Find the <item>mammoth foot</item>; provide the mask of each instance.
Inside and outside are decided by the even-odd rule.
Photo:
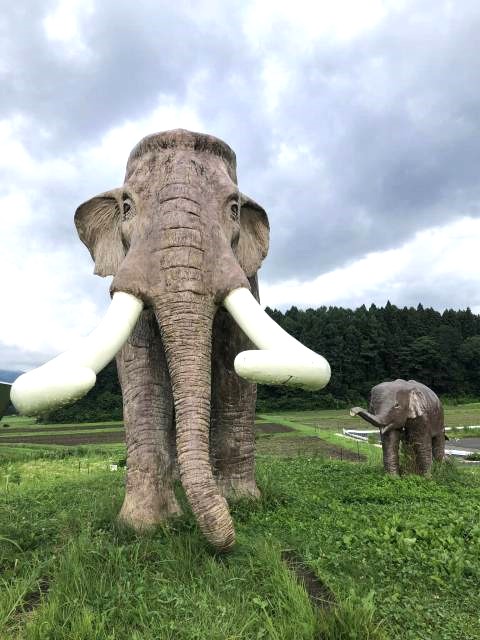
[[[132,528],[139,532],[148,530],[164,523],[171,518],[182,515],[182,511],[177,501],[172,487],[159,486],[157,477],[153,479],[149,474],[138,472],[131,472],[127,480],[126,492],[123,504],[118,517],[119,522]]]
[[[394,470],[390,471],[391,470],[385,470],[385,472],[387,476],[395,478],[399,478],[400,477],[400,473],[398,470]]]
[[[224,478],[216,477],[217,485],[222,496],[226,498],[230,503],[244,498],[255,499],[259,499],[261,494],[254,480],[248,480],[236,478]]]

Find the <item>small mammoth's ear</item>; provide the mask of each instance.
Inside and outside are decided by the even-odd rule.
[[[267,215],[263,208],[251,199],[241,194],[240,199],[240,232],[239,241],[236,250],[237,257],[247,277],[253,276],[259,268],[268,251],[269,243],[269,223]]]
[[[125,251],[122,240],[121,231],[121,219],[122,191],[118,189],[101,194],[87,201],[79,206],[75,214],[75,224],[80,238],[87,247],[95,263],[94,273],[101,276],[115,275],[125,255]]]
[[[412,419],[419,417],[424,413],[424,409],[423,400],[419,393],[415,390],[411,390],[409,396],[409,402],[407,418]]]

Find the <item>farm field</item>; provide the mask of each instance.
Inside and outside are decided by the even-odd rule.
[[[26,419],[3,418],[0,429],[0,638],[29,639],[121,640],[178,639],[250,640],[343,639],[469,640],[479,637],[480,521],[480,469],[449,463],[434,469],[432,478],[406,477],[396,480],[382,475],[380,450],[335,436],[338,426],[356,423],[346,412],[285,412],[260,416],[257,437],[257,475],[263,498],[257,503],[243,501],[232,508],[239,543],[229,556],[216,556],[206,547],[178,487],[185,514],[161,530],[142,537],[117,527],[114,520],[123,498],[124,469],[109,470],[125,456],[122,442],[104,443],[100,438],[108,433],[123,438],[122,424],[36,425]],[[57,439],[73,435],[98,439],[64,446]],[[453,408],[454,419],[470,421],[475,409]],[[50,437],[49,443],[7,441],[13,438],[27,438]]]
[[[319,430],[325,430],[340,431],[344,428],[351,428],[360,427],[367,424],[359,418],[350,416],[348,408],[339,410],[299,411],[283,411],[278,416],[281,421],[286,421],[309,426]],[[444,405],[445,419],[446,426],[451,428],[476,425],[480,426],[480,403],[471,403],[460,405]],[[268,416],[272,417],[273,413]]]
[[[15,416],[0,419],[0,445],[14,442],[70,445],[104,443],[120,443],[124,441],[124,431],[122,422],[60,424],[37,424],[33,419]],[[292,428],[297,432],[301,431],[313,435],[322,433],[322,437],[328,436],[328,432],[334,433],[341,432],[343,428],[363,428],[367,424],[357,417],[350,416],[347,409],[336,410],[302,411],[284,411],[277,413],[261,414],[257,417],[259,424],[271,422]],[[445,425],[454,428],[454,438],[477,437],[480,433],[480,403],[472,403],[464,405],[445,406]],[[479,425],[479,429],[468,429],[464,431],[456,428]]]

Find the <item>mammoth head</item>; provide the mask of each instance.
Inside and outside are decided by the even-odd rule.
[[[352,408],[351,415],[358,415],[368,422],[379,428],[382,436],[394,430],[402,430],[408,420],[417,418],[423,415],[427,409],[426,399],[415,381],[398,380],[381,383],[372,388],[369,408],[368,412],[358,407]]]
[[[132,194],[125,193],[124,189],[120,188],[95,196],[78,207],[75,216],[75,222],[80,239],[88,248],[95,263],[94,274],[102,276],[108,276],[116,274],[130,247],[135,227],[133,219],[140,208]],[[235,239],[234,253],[247,277],[253,276],[259,268],[268,251],[269,239],[269,224],[267,215],[263,208],[251,199],[239,193],[238,201],[233,204],[233,215],[236,215],[238,209],[240,221],[238,235]]]
[[[182,281],[202,294],[213,293],[218,300],[235,288],[248,285],[247,279],[255,275],[268,251],[269,225],[267,214],[257,203],[239,192],[236,179],[236,164],[234,152],[226,144],[211,136],[179,130],[149,136],[140,142],[130,154],[124,186],[94,197],[81,205],[74,216],[80,238],[87,246],[95,263],[95,273],[102,276],[115,275],[113,289],[130,292],[144,300],[149,300],[166,291],[182,292]]]

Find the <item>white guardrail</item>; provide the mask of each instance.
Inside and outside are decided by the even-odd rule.
[[[353,439],[368,442],[369,436],[372,434],[379,435],[378,429],[367,429],[363,430],[357,429],[350,429],[342,428],[342,436]],[[446,454],[462,457],[465,457],[474,453],[477,449],[468,449],[470,450],[451,448],[447,443]],[[480,425],[472,425],[464,427],[456,427],[455,430],[472,429],[480,429]],[[452,427],[445,427],[445,432],[452,431]],[[381,445],[376,443],[371,443],[377,447],[381,447]]]

